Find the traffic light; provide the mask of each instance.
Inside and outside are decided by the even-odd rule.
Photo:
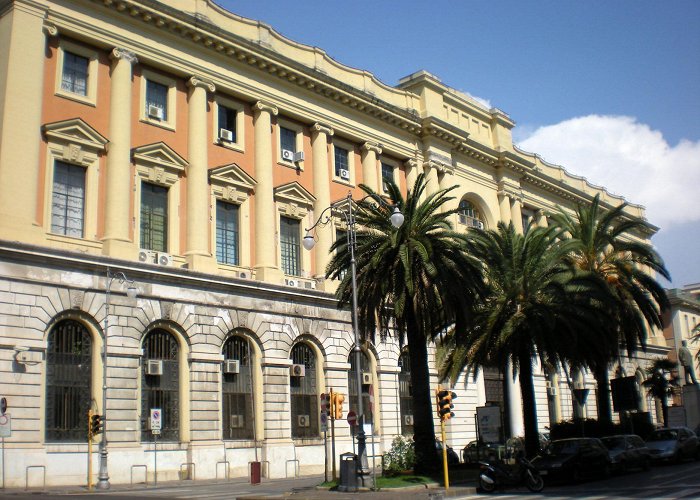
[[[103,424],[102,415],[96,414],[91,416],[90,423],[90,435],[93,436],[99,434],[103,432]]]
[[[456,399],[457,395],[453,391],[439,389],[436,391],[437,399],[437,411],[439,419],[442,421],[448,420],[454,416],[452,410],[454,406],[451,400]]]
[[[343,415],[343,404],[345,397],[343,394],[338,393],[334,393],[334,400],[332,403],[332,408],[335,419],[341,419]]]

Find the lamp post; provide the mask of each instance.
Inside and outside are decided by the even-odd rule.
[[[318,225],[325,226],[334,217],[342,217],[345,221],[347,228],[347,240],[350,251],[351,283],[352,287],[352,326],[354,338],[354,345],[357,394],[357,409],[359,428],[357,435],[358,451],[362,473],[367,474],[369,470],[366,452],[366,438],[363,427],[364,421],[362,394],[361,352],[358,324],[358,313],[355,252],[356,248],[356,222],[353,210],[353,205],[371,198],[383,206],[390,207],[379,195],[373,194],[368,195],[356,202],[352,198],[350,191],[345,199],[332,204],[323,210],[314,224],[306,230],[306,234],[303,240],[303,245],[306,250],[311,250],[316,243],[311,233]],[[390,220],[393,227],[398,228],[404,223],[404,217],[398,207],[394,207]]]
[[[96,488],[106,490],[110,488],[107,460],[107,414],[106,410],[107,400],[107,353],[110,305],[110,296],[112,283],[115,279],[121,284],[127,284],[127,296],[132,299],[137,297],[138,291],[133,280],[129,279],[123,272],[112,273],[108,267],[105,275],[107,277],[105,290],[106,294],[104,328],[104,335],[102,353],[102,406],[102,433],[100,445],[100,463]]]

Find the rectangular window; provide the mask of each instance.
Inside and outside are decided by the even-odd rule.
[[[239,206],[234,204],[217,200],[216,205],[216,250],[218,262],[233,265],[239,265],[238,247],[239,227]]]
[[[237,142],[236,133],[236,116],[237,110],[218,104],[218,125],[220,138],[233,143]],[[221,130],[223,129],[228,131],[231,133],[231,137],[225,137]]]
[[[335,171],[335,175],[345,180],[349,180],[349,150],[335,145],[334,149]]]
[[[87,96],[88,68],[90,59],[65,51],[63,55],[63,67],[61,89],[66,91],[84,96]]]
[[[83,237],[84,227],[85,183],[85,168],[57,161],[55,164],[53,186],[51,228],[52,233],[75,237]]]
[[[285,274],[295,276],[300,276],[300,221],[296,219],[292,219],[287,217],[281,217],[280,222],[280,234],[281,256],[282,269]]]
[[[384,192],[388,192],[387,183],[388,181],[394,182],[394,169],[392,165],[383,162],[381,163],[382,181],[382,187]]]
[[[280,145],[282,153],[281,154],[284,160],[284,151],[291,151],[292,153],[296,152],[296,131],[286,128],[280,126]]]
[[[155,118],[163,121],[167,121],[168,87],[165,85],[149,80],[148,79],[146,89],[146,115],[150,118]],[[160,108],[160,116],[157,116],[151,111],[151,107]]]
[[[167,208],[168,198],[168,189],[164,187],[148,183],[142,183],[141,194],[140,231],[140,245],[143,249],[166,252],[167,250],[167,232],[168,212]]]

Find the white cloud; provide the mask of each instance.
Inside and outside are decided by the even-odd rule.
[[[609,191],[623,196],[631,203],[645,205],[647,219],[653,224],[667,227],[677,223],[700,221],[700,209],[697,201],[700,188],[700,142],[682,140],[675,146],[670,146],[661,133],[629,116],[610,116],[590,115],[575,118],[553,125],[538,128],[518,145],[523,149],[537,153],[549,162],[564,166],[571,173],[584,176],[593,184],[605,186]]]

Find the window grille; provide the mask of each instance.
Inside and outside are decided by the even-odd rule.
[[[82,238],[84,234],[85,174],[85,168],[78,166],[56,161],[54,172],[51,217],[51,233]]]
[[[239,265],[239,260],[238,242],[239,234],[239,206],[234,204],[217,200],[216,205],[216,246],[217,260],[222,263],[233,265]]]
[[[383,191],[386,192],[388,191],[387,182],[394,182],[394,170],[393,166],[383,162],[381,163],[382,179],[382,183]]]
[[[413,415],[413,402],[411,380],[411,375],[410,358],[409,353],[405,352],[400,355],[398,363],[400,370],[398,377],[399,383],[400,412],[401,420],[401,431],[403,435],[413,436],[414,428],[412,423],[406,419],[406,415]]]
[[[282,151],[286,150],[289,151],[296,152],[296,138],[297,134],[296,131],[286,128],[280,126],[280,145]]]
[[[292,438],[310,438],[319,436],[319,413],[316,370],[316,356],[312,348],[306,344],[300,343],[293,348],[291,354],[291,360],[293,364],[305,365],[305,377],[290,377],[291,411]],[[300,426],[299,415],[309,415],[309,426]]]
[[[341,176],[341,170],[349,171],[349,152],[347,149],[337,146],[334,147],[335,171],[335,175],[339,177]]]
[[[300,220],[285,217],[281,217],[280,222],[280,236],[281,258],[282,269],[285,274],[295,276],[301,275],[300,262]]]
[[[355,352],[350,353],[349,360],[351,367],[348,374],[349,398],[349,409],[355,411],[359,417],[357,409],[357,396],[358,392],[357,385],[356,358]],[[363,384],[361,389],[362,391],[362,402],[364,418],[366,424],[373,424],[373,418],[374,389],[373,384],[367,385]],[[366,353],[362,351],[361,356],[361,369],[362,373],[371,373],[371,366],[370,361]]]
[[[141,192],[140,246],[144,249],[166,252],[167,248],[168,196],[168,189],[165,187],[143,182]]]
[[[168,86],[149,80],[147,80],[146,89],[146,104],[145,112],[146,116],[149,116],[149,107],[154,106],[162,110],[162,120],[166,122],[168,109],[167,103],[168,101]]]
[[[152,440],[152,435],[150,431],[150,410],[154,408],[161,409],[162,418],[160,440],[165,441],[179,441],[179,363],[178,359],[179,349],[177,341],[173,334],[163,329],[154,329],[147,334],[143,342],[143,352],[144,352],[141,381],[142,387],[141,401],[142,427],[142,441]],[[149,360],[161,360],[163,365],[162,376],[146,375],[145,367]]]
[[[66,51],[63,52],[63,67],[61,89],[65,91],[84,96],[87,96],[87,87],[88,75],[89,59]]]
[[[46,371],[46,442],[84,442],[87,435],[87,413],[90,407],[92,396],[91,388],[92,366],[92,342],[90,334],[82,324],[72,320],[63,320],[56,324],[49,334],[48,339]]]
[[[222,375],[222,391],[223,413],[222,433],[224,440],[254,440],[253,425],[254,413],[252,396],[253,386],[252,371],[253,367],[248,340],[240,336],[231,336],[224,345],[223,352],[224,360],[239,360],[239,372],[235,374],[226,373]]]
[[[236,142],[236,110],[227,107],[220,104],[218,104],[218,125],[219,129],[224,129],[230,131],[232,134],[232,138],[231,142]]]

